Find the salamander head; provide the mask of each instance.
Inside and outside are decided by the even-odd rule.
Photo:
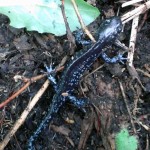
[[[99,35],[99,40],[102,40],[103,39],[107,42],[111,42],[115,40],[118,36],[120,33],[122,29],[122,23],[120,18],[116,16],[114,17],[112,17],[103,21],[100,26]]]

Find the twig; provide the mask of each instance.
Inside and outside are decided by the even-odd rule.
[[[146,91],[146,88],[143,86],[139,76],[134,66],[129,66],[127,63],[127,69],[132,78],[132,81],[136,79],[137,79],[138,82],[144,91]]]
[[[145,150],[149,150],[150,149],[149,136],[147,133],[146,142],[146,146]]]
[[[144,66],[147,71],[150,72],[150,66],[149,68],[148,64],[145,64]]]
[[[149,9],[150,7],[150,1],[147,2],[143,4],[131,11],[125,14],[121,17],[122,23],[124,24],[129,21],[136,17],[137,16],[143,13]]]
[[[138,123],[142,126],[145,130],[150,131],[150,128],[148,126],[144,124],[140,121],[135,121]]]
[[[64,4],[64,0],[62,0],[62,5],[60,6],[64,20],[66,29],[67,36],[68,40],[72,43],[72,49],[76,49],[75,48],[76,46],[75,42],[75,40],[74,36],[73,36],[68,23],[67,20],[66,14],[65,13]],[[75,50],[73,50],[73,51],[74,51]]]
[[[7,104],[15,98],[25,90],[31,83],[32,82],[27,82],[25,85],[14,94],[10,97],[2,102],[0,105],[0,109],[7,105]]]
[[[146,72],[145,72],[142,70],[138,68],[136,70],[139,72],[143,73],[144,75],[150,78],[150,74]]]
[[[41,75],[34,77],[31,78],[31,79],[23,77],[19,79],[21,79],[25,81],[23,82],[28,82],[22,87],[20,88],[22,89],[20,89],[7,99],[3,101],[0,105],[0,109],[4,107],[5,106],[15,98],[21,94],[27,87],[29,87],[30,84],[46,76],[46,74],[42,75]]]
[[[143,19],[142,17],[142,22],[140,24],[138,28],[138,32],[140,32],[140,31],[148,17],[148,12],[149,11],[145,12]]]
[[[123,98],[125,104],[130,118],[131,123],[133,128],[134,134],[137,134],[135,127],[134,122],[132,118],[132,116],[130,110],[128,106],[127,100],[124,90],[123,86],[120,80],[118,80],[120,87]]]
[[[127,6],[132,5],[139,2],[144,1],[142,0],[130,0],[132,1],[128,1],[122,4],[122,8]]]
[[[133,59],[135,47],[136,42],[137,32],[138,26],[139,16],[138,16],[134,18],[132,24],[131,35],[130,36],[129,47],[131,51],[128,52],[128,64],[129,66],[133,66]]]
[[[28,104],[28,105],[21,115],[20,117],[16,122],[12,128],[9,132],[5,137],[4,139],[0,144],[0,150],[3,150],[10,140],[11,138],[16,132],[19,128],[24,122],[30,112],[40,98],[43,94],[47,88],[50,82],[51,81],[47,80],[45,82],[37,93],[34,97]]]
[[[75,2],[75,0],[71,0],[72,3],[76,13],[79,21],[83,30],[89,37],[92,41],[93,42],[95,43],[96,41],[89,31],[85,25],[79,12],[77,6]]]

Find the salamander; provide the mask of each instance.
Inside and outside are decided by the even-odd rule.
[[[105,20],[101,23],[99,32],[99,36],[98,40],[91,48],[87,50],[83,50],[75,54],[74,58],[66,65],[66,69],[65,69],[61,78],[58,84],[56,84],[56,82],[52,76],[49,76],[49,78],[55,86],[56,93],[53,97],[52,102],[53,103],[49,106],[48,111],[45,117],[42,121],[37,129],[30,138],[28,144],[28,150],[33,150],[34,148],[33,143],[43,129],[47,127],[48,124],[66,101],[69,100],[74,103],[77,107],[82,108],[84,104],[84,103],[81,98],[80,100],[76,99],[72,94],[75,88],[78,86],[80,78],[86,70],[88,70],[95,61],[101,54],[102,53],[102,49],[106,46],[111,44],[116,40],[122,29],[122,23],[120,18],[115,16]],[[63,96],[62,92],[63,93],[67,93],[67,96]],[[51,69],[46,69],[50,72]],[[117,61],[118,59],[114,60]]]

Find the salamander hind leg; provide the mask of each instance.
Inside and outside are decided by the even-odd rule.
[[[70,95],[68,96],[70,103],[71,101],[74,105],[85,113],[86,113],[85,107],[91,104],[89,100],[86,98],[82,98],[78,99],[74,96]]]

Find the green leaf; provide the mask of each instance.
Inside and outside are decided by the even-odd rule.
[[[21,28],[26,27],[28,31],[37,31],[40,33],[52,33],[58,36],[60,36],[66,34],[66,30],[60,7],[62,1],[58,0],[27,0],[21,1],[23,0],[0,0],[0,13],[4,14],[9,17],[10,21],[10,25],[16,28]],[[85,24],[87,25],[94,21],[100,13],[99,13],[98,9],[88,4],[82,0],[76,0],[76,2],[78,6],[79,11]],[[78,28],[80,28],[80,25],[73,7],[71,1],[72,0],[65,0],[65,11],[67,18],[67,20],[71,29],[71,31],[75,31]]]
[[[135,136],[130,136],[127,129],[122,129],[116,136],[115,140],[116,144],[116,150],[137,150],[138,146],[138,142]]]

